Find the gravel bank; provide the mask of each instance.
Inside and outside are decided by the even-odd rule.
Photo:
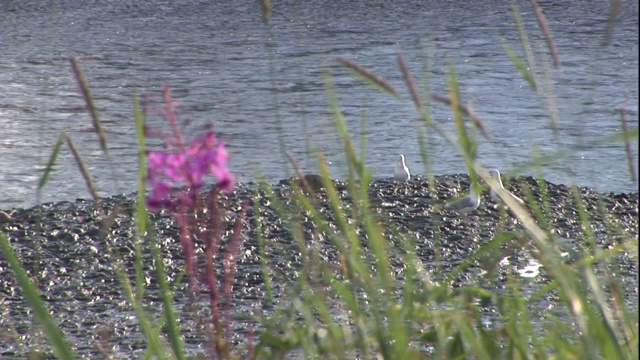
[[[105,198],[99,204],[86,200],[46,204],[27,209],[4,210],[12,218],[0,226],[0,231],[7,235],[33,278],[37,281],[44,299],[81,357],[102,357],[94,345],[102,342],[117,358],[139,357],[144,349],[144,340],[132,311],[125,300],[112,268],[109,252],[113,253],[130,268],[133,260],[133,234],[134,194]],[[469,179],[466,175],[436,176],[436,191],[430,191],[427,178],[418,177],[407,183],[398,183],[388,179],[377,179],[370,186],[370,196],[382,222],[415,240],[417,255],[428,272],[445,271],[458,264],[501,231],[520,232],[522,228],[508,212],[495,208],[485,190],[480,208],[464,218],[441,209],[446,201],[466,193]],[[26,351],[33,348],[43,350],[46,358],[52,356],[43,336],[32,323],[31,317],[5,259],[0,255],[0,358],[23,358]],[[605,249],[638,236],[638,193],[626,194],[598,193],[586,188],[579,188],[582,204],[590,218],[590,228],[599,247]],[[261,195],[259,202],[268,262],[274,277],[276,303],[286,300],[285,294],[300,265],[301,252],[268,199]],[[250,206],[243,234],[244,238],[234,292],[234,316],[241,317],[270,313],[260,304],[265,292],[259,258],[254,208]],[[572,192],[568,187],[545,182],[550,199],[547,218],[559,239],[569,262],[573,253],[580,253],[586,241]],[[168,214],[162,212],[151,214],[165,258],[167,270],[172,278],[181,271],[183,263],[176,227]],[[615,261],[599,269],[619,278],[625,288],[629,306],[638,309],[637,250],[617,255]],[[503,286],[509,274],[522,274],[532,262],[526,246],[505,250],[505,260],[498,266],[489,286],[496,290]],[[337,250],[325,236],[314,234],[314,223],[301,213],[307,245],[315,248],[326,262],[338,262]],[[524,199],[524,189],[532,190],[539,202],[539,181],[530,177],[505,179],[505,186]],[[242,200],[253,195],[257,185],[240,183],[228,200],[232,210],[239,211]],[[191,320],[184,309],[189,302],[182,291],[177,291],[175,300],[185,328],[190,329]],[[479,281],[483,272],[478,264],[460,275],[457,284]],[[291,188],[282,183],[272,187],[288,207]],[[186,332],[184,339],[195,352],[203,342],[196,333]],[[318,201],[328,219],[334,219],[323,191],[319,191]],[[148,302],[151,310],[157,302],[154,280],[149,278]],[[398,280],[402,280],[404,265],[392,257]],[[342,200],[350,199],[345,184],[336,181]],[[531,277],[531,285],[545,282],[544,269],[540,275]],[[391,245],[398,244],[398,236],[389,231],[387,237]],[[113,219],[111,228],[104,227],[106,217]],[[541,312],[550,304],[540,304]]]

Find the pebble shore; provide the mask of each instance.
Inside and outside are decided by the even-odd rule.
[[[80,357],[102,357],[95,346],[105,342],[116,357],[140,356],[144,350],[144,339],[112,269],[110,254],[118,258],[131,270],[134,259],[133,241],[134,235],[135,193],[105,198],[98,203],[88,200],[44,204],[28,209],[6,209],[0,223],[0,231],[7,236],[43,295],[44,299]],[[431,187],[428,178],[419,176],[406,183],[387,179],[377,179],[370,184],[369,195],[378,219],[389,230],[384,233],[391,246],[399,246],[399,235],[415,241],[415,252],[427,271],[451,269],[501,232],[525,233],[521,225],[508,210],[493,207],[488,191],[484,191],[481,207],[464,217],[443,209],[445,203],[467,193],[470,179],[465,175],[436,176]],[[0,256],[0,358],[22,358],[31,347],[44,351],[44,359],[53,356],[44,338],[35,326],[6,260]],[[589,218],[589,228],[599,248],[606,249],[638,237],[638,193],[621,194],[598,193],[586,188],[577,188],[582,206]],[[510,191],[525,200],[527,191],[533,194],[537,203],[544,204],[540,190],[545,187],[550,200],[543,207],[548,224],[568,255],[581,253],[587,244],[574,193],[569,187],[536,180],[530,177],[503,179]],[[270,200],[259,190],[261,223],[267,261],[275,279],[290,279],[273,283],[277,302],[285,296],[301,264],[301,250]],[[260,304],[265,292],[257,238],[255,203],[248,208],[234,291],[234,305],[244,317],[263,311]],[[173,278],[184,267],[177,228],[169,214],[158,212],[150,215],[164,254],[168,275]],[[631,309],[638,309],[637,250],[619,254],[606,270],[621,280]],[[329,239],[317,231],[315,224],[304,212],[298,212],[297,220],[302,226],[307,245],[316,249],[324,261],[339,264],[339,254]],[[495,270],[493,284],[504,285],[508,276],[525,268],[532,258],[525,246],[505,252],[508,261]],[[252,198],[259,186],[253,183],[240,183],[226,201],[232,219],[236,216],[244,199]],[[284,181],[272,188],[287,209],[292,207],[292,188]],[[455,286],[480,280],[483,269],[478,265],[471,267],[459,276]],[[333,216],[324,189],[319,189],[315,197],[322,214],[333,224]],[[354,205],[345,183],[334,181],[348,214]],[[405,266],[392,256],[392,264],[400,281]],[[189,300],[176,291],[176,309],[182,309]],[[195,346],[201,339],[187,332],[185,341]],[[154,294],[155,282],[149,279],[150,302],[157,302]],[[531,282],[545,282],[544,271]]]

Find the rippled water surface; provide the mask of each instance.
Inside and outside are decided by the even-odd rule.
[[[623,143],[603,140],[622,132],[617,108],[625,108],[632,130],[638,127],[638,2],[626,1],[609,46],[601,46],[610,2],[574,0],[541,4],[550,24],[563,66],[549,71],[557,106],[559,134],[553,135],[547,98],[532,91],[504,52],[504,43],[523,56],[513,15],[506,2],[377,1],[373,2],[275,1],[271,22],[265,27],[256,2],[156,1],[2,1],[0,11],[0,209],[35,205],[38,179],[59,133],[66,129],[77,143],[102,194],[130,193],[136,188],[137,148],[132,113],[132,91],[158,90],[164,82],[178,90],[175,95],[186,103],[184,116],[197,126],[211,123],[227,142],[232,156],[232,168],[242,181],[251,181],[262,175],[273,182],[292,174],[282,155],[281,139],[307,171],[316,168],[306,149],[319,148],[327,155],[334,177],[344,177],[344,162],[327,99],[323,70],[331,74],[341,109],[354,137],[359,141],[362,118],[366,119],[367,164],[379,178],[391,176],[396,155],[403,152],[414,173],[425,173],[416,134],[423,125],[413,107],[396,62],[396,51],[401,48],[418,83],[428,84],[430,92],[446,94],[447,64],[455,65],[464,99],[485,122],[493,141],[480,140],[479,158],[483,165],[501,168],[506,173],[531,160],[535,151],[549,155],[569,148],[570,152],[545,162],[544,175],[550,182],[572,182],[602,191],[627,192],[638,190],[630,178]],[[65,147],[40,201],[71,200],[89,195],[69,151]],[[67,58],[75,55],[81,62],[106,129],[111,156],[103,156]],[[439,174],[466,172],[461,156],[438,135],[429,133],[430,171]],[[383,76],[400,91],[397,99],[361,83],[334,60],[339,56],[352,59]],[[536,60],[536,71],[541,75],[551,65],[544,41],[527,1],[519,2]],[[434,119],[450,131],[454,131],[450,110],[435,102],[429,106]],[[529,167],[518,174],[534,174]],[[633,152],[637,157],[637,141],[633,141]],[[161,125],[160,119],[152,118],[152,124]]]

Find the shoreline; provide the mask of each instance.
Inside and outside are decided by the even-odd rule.
[[[50,201],[26,207],[0,208],[0,212],[7,214],[20,210],[29,210],[43,206],[48,206],[61,203],[68,203],[94,201],[93,199],[87,198],[77,198],[73,200]],[[638,195],[639,191],[632,192],[595,191],[593,187],[561,184],[553,183],[545,179],[546,183],[552,186],[562,187],[567,188],[574,187],[582,191],[588,190],[602,195],[625,196],[631,196]],[[109,195],[99,198],[104,201],[116,198],[125,198],[133,200],[137,198],[137,190],[127,194],[123,193]],[[444,180],[448,178],[468,178],[467,174],[447,174],[445,175],[435,175],[434,178]],[[235,186],[243,188],[249,187],[253,188],[257,186],[259,182],[253,181],[239,182]],[[410,182],[421,182],[428,181],[429,177],[422,175],[412,175]],[[512,181],[525,180],[529,182],[538,180],[531,176],[517,176],[510,179]],[[279,187],[296,178],[282,179],[275,183],[267,183],[273,187]],[[381,182],[393,181],[392,177],[373,178],[372,183]],[[332,179],[335,184],[344,184],[344,180]],[[6,223],[4,220],[0,214],[0,224]]]

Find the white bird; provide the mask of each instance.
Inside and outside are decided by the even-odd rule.
[[[394,173],[394,179],[398,181],[405,181],[405,182],[409,181],[410,177],[410,172],[408,168],[405,163],[405,160],[404,155],[401,154],[396,166]]]
[[[503,190],[516,202],[521,205],[524,205],[524,201],[512,193],[505,189],[502,183],[500,173],[497,169],[493,169],[489,171],[489,173],[496,183],[499,188]],[[499,195],[497,191],[491,186],[490,194],[491,198],[498,204],[502,204],[504,203],[502,199]]]
[[[455,201],[445,204],[445,210],[452,210],[464,215],[478,208],[481,202],[481,198],[479,194],[474,191],[473,184],[471,184],[468,195]]]

